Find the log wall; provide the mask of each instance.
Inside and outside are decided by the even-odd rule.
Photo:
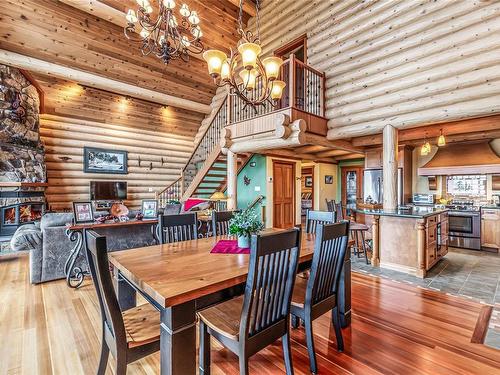
[[[315,68],[326,73],[326,105],[330,139],[351,137],[381,132],[384,126],[389,124],[400,129],[431,123],[483,116],[500,112],[500,44],[500,2],[496,0],[478,1],[461,0],[381,1],[360,1],[356,0],[326,1],[264,0],[261,15],[261,36],[264,52],[269,53],[305,33],[308,35],[307,46],[308,63]],[[255,23],[253,18],[249,24],[251,29]]]
[[[71,209],[71,201],[89,200],[89,180],[115,180],[128,182],[128,207],[139,208],[142,200],[154,198],[156,191],[160,191],[179,177],[181,168],[185,165],[193,149],[193,138],[202,119],[202,115],[192,112],[162,106],[90,88],[84,88],[76,84],[38,75],[35,76],[45,93],[45,113],[41,115],[40,126],[40,133],[46,149],[46,162],[49,187],[45,190],[50,208],[56,210]],[[128,175],[91,174],[83,172],[83,146],[124,150],[128,151]]]

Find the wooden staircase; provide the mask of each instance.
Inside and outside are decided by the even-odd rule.
[[[162,191],[157,193],[157,197],[159,201],[160,207],[164,207],[169,201],[183,201],[191,197],[207,199],[214,193],[218,191],[225,191],[227,182],[227,160],[225,155],[221,151],[220,143],[222,130],[227,124],[227,104],[224,100],[217,113],[212,120],[190,158],[182,170],[180,177]],[[253,154],[250,153],[238,154],[238,174],[248,162]]]

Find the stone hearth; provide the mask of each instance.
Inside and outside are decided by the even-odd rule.
[[[0,182],[46,182],[46,170],[44,160],[44,148],[39,135],[39,95],[36,88],[18,69],[0,64]]]
[[[44,187],[11,187],[4,183],[46,183],[46,169],[44,159],[44,148],[39,135],[39,94],[36,88],[23,74],[20,70],[0,64],[0,237],[4,240],[14,233],[18,226],[30,223],[40,218],[44,211],[45,205]]]

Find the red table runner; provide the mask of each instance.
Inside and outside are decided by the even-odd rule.
[[[211,253],[234,254],[249,254],[250,252],[250,248],[239,248],[238,245],[237,240],[220,240],[216,244],[211,251]]]

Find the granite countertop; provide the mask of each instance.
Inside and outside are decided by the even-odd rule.
[[[352,210],[355,212],[368,215],[389,216],[408,218],[425,218],[430,216],[448,211],[448,209],[442,209],[419,207],[411,207],[413,208],[405,209],[386,210],[382,209],[365,209],[357,208]]]

